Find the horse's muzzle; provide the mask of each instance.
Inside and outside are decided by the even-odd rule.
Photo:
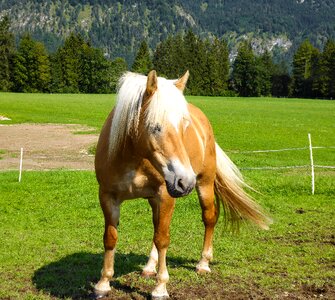
[[[188,195],[193,189],[195,185],[195,178],[190,179],[188,178],[181,178],[175,177],[173,182],[170,182],[166,180],[166,184],[167,190],[170,196],[176,198]]]

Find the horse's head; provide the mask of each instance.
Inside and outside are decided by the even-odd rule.
[[[138,134],[139,138],[137,144],[138,148],[164,178],[168,192],[173,197],[180,197],[189,194],[195,186],[195,174],[192,168],[188,154],[183,143],[183,136],[190,123],[190,117],[186,102],[183,93],[189,75],[188,71],[178,80],[167,80],[163,78],[157,78],[156,71],[151,71],[147,77],[146,87],[142,101],[141,113],[138,128]]]

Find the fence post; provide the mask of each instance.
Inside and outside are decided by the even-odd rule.
[[[19,182],[21,182],[22,173],[22,169],[23,155],[23,148],[21,148],[20,162],[19,175]]]
[[[311,135],[312,134],[308,133],[309,144],[310,154],[311,169],[312,185],[312,195],[314,195],[315,187],[314,169],[313,155],[312,146]]]

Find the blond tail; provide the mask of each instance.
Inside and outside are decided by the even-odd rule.
[[[272,220],[266,216],[262,211],[261,207],[255,202],[251,198],[242,188],[247,186],[244,182],[241,174],[238,169],[218,145],[216,143],[216,156],[217,166],[216,177],[214,185],[215,193],[217,201],[223,204],[227,222],[231,222],[232,228],[237,230],[242,220],[250,221],[263,229],[267,229]]]

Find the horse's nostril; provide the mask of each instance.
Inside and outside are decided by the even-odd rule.
[[[177,182],[177,184],[179,188],[181,191],[185,191],[186,189],[185,185],[184,184],[182,179],[179,179]]]

